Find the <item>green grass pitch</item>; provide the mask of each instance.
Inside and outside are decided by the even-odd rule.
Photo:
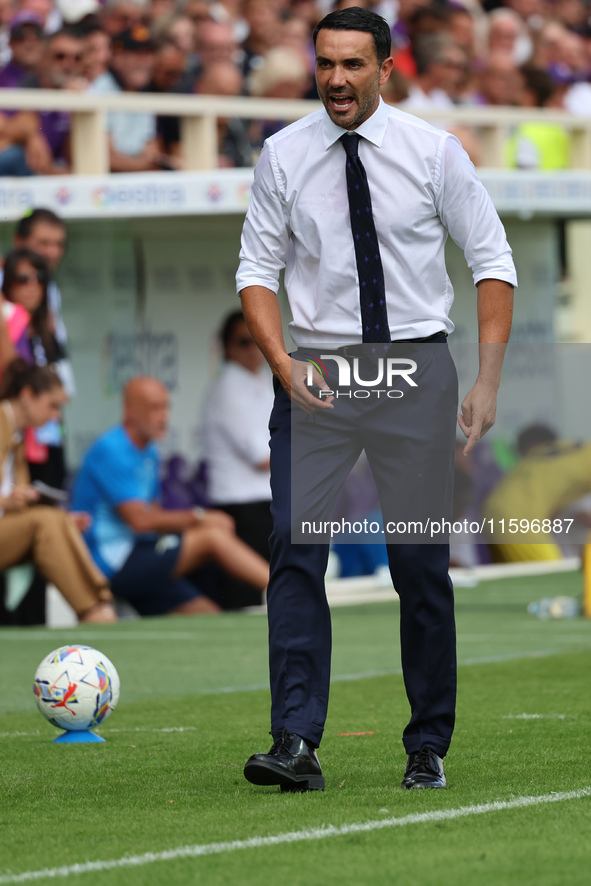
[[[591,793],[579,793],[591,785],[591,621],[539,621],[526,613],[527,602],[545,596],[580,593],[581,575],[563,574],[482,583],[478,588],[457,590],[459,698],[456,734],[446,762],[448,790],[410,793],[399,788],[406,758],[399,736],[409,713],[399,667],[398,606],[384,603],[336,609],[333,613],[334,635],[333,682],[329,717],[320,756],[327,782],[327,792],[284,796],[275,788],[257,788],[245,782],[241,770],[247,755],[269,747],[265,617],[261,615],[227,615],[217,618],[171,618],[67,630],[9,629],[0,630],[0,885],[8,882],[75,883],[92,886],[183,886],[187,884],[302,884],[391,884],[415,886],[588,884],[591,880]],[[119,706],[102,730],[106,745],[61,746],[50,743],[57,733],[37,712],[31,686],[35,668],[48,651],[73,641],[98,647],[117,665],[123,686]],[[222,848],[214,854],[164,858],[124,867],[121,859],[191,846],[225,843],[326,827],[399,819],[416,816],[398,825],[258,847]],[[466,807],[549,795],[553,792],[580,792],[562,801],[474,814]],[[118,862],[112,869],[75,872],[71,866],[97,860]],[[441,812],[437,820],[416,820],[417,813]],[[58,868],[65,868],[57,877],[36,874]],[[449,811],[461,809],[467,814],[453,818]]]

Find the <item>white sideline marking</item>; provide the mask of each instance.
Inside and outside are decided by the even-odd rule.
[[[196,633],[184,632],[144,631],[132,631],[86,632],[83,626],[77,625],[72,627],[58,628],[41,628],[37,631],[17,630],[11,629],[1,632],[2,641],[9,640],[42,640],[47,644],[48,638],[55,639],[62,635],[66,635],[70,640],[74,632],[77,636],[76,642],[81,641],[83,646],[87,640],[104,640],[115,641],[119,639],[148,641],[159,640],[186,640],[195,641]]]
[[[258,836],[243,840],[182,846],[160,852],[151,852],[135,856],[124,856],[118,859],[92,861],[59,867],[24,872],[19,874],[8,872],[0,876],[0,886],[48,878],[67,877],[71,875],[111,870],[116,868],[139,867],[156,862],[218,854],[246,849],[254,849],[283,844],[315,840],[417,824],[448,821],[469,816],[584,798],[591,795],[591,786],[567,792],[555,792],[544,795],[519,797],[513,800],[466,806],[452,809],[410,814],[400,818],[393,818],[354,823],[338,826],[329,825],[266,836]]]
[[[502,718],[507,719],[528,720],[547,719],[556,719],[560,720],[571,719],[575,719],[579,716],[576,714],[567,714],[551,713],[547,714],[533,713],[529,714],[525,713],[514,715],[513,713]]]

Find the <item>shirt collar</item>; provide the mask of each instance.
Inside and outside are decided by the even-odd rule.
[[[354,132],[371,142],[378,147],[381,147],[386,131],[388,119],[388,107],[380,97],[379,104],[375,112],[358,127]],[[323,128],[324,148],[327,150],[348,131],[333,122],[326,111],[323,120]]]

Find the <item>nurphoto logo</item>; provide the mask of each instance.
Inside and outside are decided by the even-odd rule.
[[[419,386],[411,376],[417,371],[417,362],[408,358],[383,357],[368,362],[375,377],[370,379],[360,377],[360,358],[355,357],[350,361],[345,356],[330,354],[322,354],[316,359],[308,358],[306,385],[311,388],[315,385],[314,368],[323,378],[328,385],[328,372],[324,361],[335,361],[338,369],[338,385],[337,389],[321,390],[317,393],[319,398],[332,396],[337,398],[341,397],[367,399],[374,394],[379,398],[382,394],[391,399],[398,399],[404,396],[404,391],[393,386],[403,380],[410,388]],[[352,386],[358,386],[353,391],[349,390]]]

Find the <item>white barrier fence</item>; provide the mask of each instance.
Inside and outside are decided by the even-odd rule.
[[[320,102],[304,100],[259,99],[245,97],[133,93],[98,95],[82,92],[24,89],[1,89],[0,106],[6,110],[63,111],[71,113],[72,155],[72,170],[74,174],[101,175],[109,171],[105,115],[111,111],[177,116],[181,118],[181,135],[185,169],[191,171],[215,169],[217,165],[217,119],[229,118],[294,121],[320,108]],[[413,113],[434,123],[441,120],[458,125],[476,127],[479,135],[482,167],[499,168],[503,167],[503,147],[511,128],[526,122],[541,122],[561,125],[569,131],[572,139],[571,169],[591,169],[591,118],[573,116],[565,112],[542,109],[459,107],[442,110],[417,111]]]

